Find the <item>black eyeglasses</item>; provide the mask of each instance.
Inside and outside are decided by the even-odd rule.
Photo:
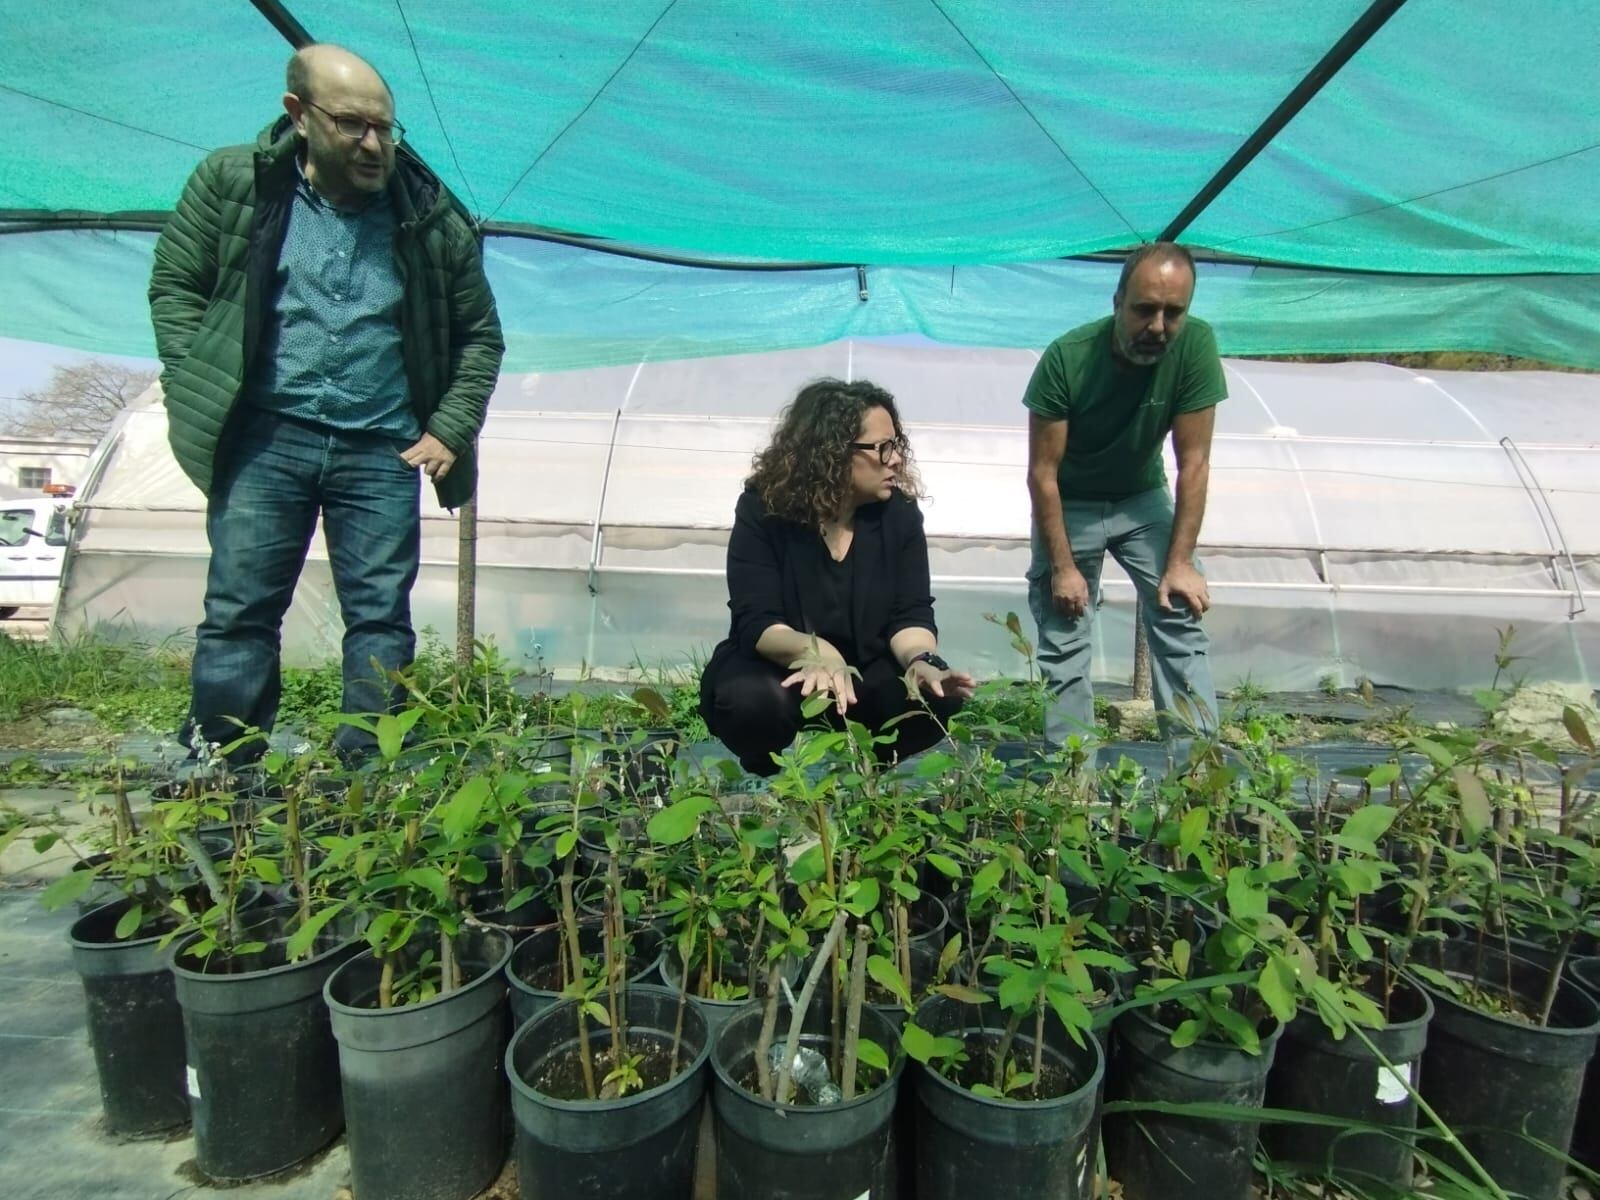
[[[898,453],[903,459],[908,454],[909,448],[908,439],[902,435],[876,443],[862,442],[851,442],[850,446],[857,450],[869,450],[876,451],[881,464],[888,465],[892,454]]]
[[[372,122],[358,116],[347,114],[337,114],[311,101],[301,98],[304,104],[323,113],[331,120],[340,134],[354,141],[362,140],[370,128],[382,144],[397,144],[403,140],[405,129],[399,122]]]

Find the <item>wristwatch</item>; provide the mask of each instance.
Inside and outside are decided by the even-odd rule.
[[[926,662],[937,670],[942,671],[950,671],[949,664],[935,652],[927,651],[914,656],[906,665],[907,670],[918,662]]]

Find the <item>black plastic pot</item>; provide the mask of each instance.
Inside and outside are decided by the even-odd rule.
[[[980,1195],[989,1200],[1090,1200],[1095,1161],[1094,1124],[1104,1070],[1104,1057],[1095,1038],[1078,1047],[1052,1012],[1044,1023],[1043,1056],[1070,1076],[1074,1089],[1060,1096],[1036,1101],[986,1098],[921,1065],[914,1069],[916,1108],[916,1183],[918,1200],[963,1200]],[[916,1024],[934,1035],[964,1037],[979,1033],[1001,1037],[1003,1016],[995,1006],[981,1008],[934,996],[917,1008]],[[1017,1062],[1030,1062],[1034,1051],[1033,1021],[1025,1021],[1013,1044]]]
[[[511,938],[501,930],[468,926],[457,936],[456,951],[465,982],[459,989],[424,1002],[381,1010],[376,1004],[382,967],[370,953],[348,960],[328,979],[324,992],[337,1042],[354,1194],[384,1200],[467,1200],[494,1180],[506,1158],[508,1135],[507,1087],[500,1067],[507,1039],[505,965],[511,954]],[[420,930],[406,948],[408,963],[436,939]]]
[[[1596,1055],[1588,1066],[1576,1121],[1572,1154],[1591,1169],[1600,1170],[1600,1055]],[[1569,961],[1567,968],[1568,976],[1581,987],[1585,988],[1593,999],[1600,1003],[1600,958],[1584,957]]]
[[[566,932],[558,926],[538,931],[519,941],[507,961],[505,974],[508,985],[513,1028],[518,1029],[559,1000],[560,988],[541,987],[533,982],[534,973],[541,968],[557,962]],[[631,945],[628,959],[629,985],[656,984],[663,947],[661,935],[652,927],[642,926],[630,931]],[[603,936],[600,923],[594,919],[579,922],[579,953],[598,962],[603,952]]]
[[[552,1064],[571,1055],[579,1044],[577,1002],[565,1001],[550,1008],[518,1031],[506,1053],[506,1070],[511,1082],[518,1175],[523,1200],[566,1200],[569,1196],[596,1200],[690,1200],[693,1191],[696,1152],[711,1044],[704,1018],[692,1005],[683,1005],[678,1075],[647,1091],[612,1100],[559,1099],[539,1090],[538,1082]],[[670,1051],[679,1015],[679,994],[657,986],[629,986],[626,996],[629,1049],[636,1053],[647,1043]],[[590,1020],[586,1023],[592,1054],[611,1047],[609,1031]]]
[[[295,925],[297,909],[290,905],[252,911],[243,929],[247,940],[267,942],[265,951],[240,958],[214,955],[203,962],[187,954],[197,936],[180,943],[171,961],[178,1001],[182,1007],[197,1168],[211,1179],[229,1181],[250,1179],[280,1171],[315,1153],[337,1136],[343,1125],[337,1050],[321,991],[330,974],[357,951],[353,922],[334,920],[318,938],[310,958],[293,964],[287,960],[286,942]]]
[[[162,939],[170,928],[124,942],[115,937],[115,927],[133,903],[125,898],[80,917],[68,932],[73,964],[82,981],[86,1005],[88,1034],[96,1064],[103,1110],[109,1130],[124,1136],[147,1136],[186,1125],[191,1118],[186,1083],[183,1023]]]
[[[1393,992],[1390,1023],[1382,1029],[1362,1031],[1396,1071],[1388,1070],[1361,1039],[1350,1032],[1337,1041],[1314,1011],[1305,1009],[1285,1027],[1268,1081],[1268,1106],[1388,1126],[1403,1134],[1416,1129],[1417,1106],[1405,1083],[1415,1090],[1434,1008],[1427,994],[1402,979]],[[1349,1134],[1333,1128],[1313,1125],[1272,1124],[1263,1131],[1263,1141],[1273,1158],[1382,1181],[1404,1192],[1412,1179],[1413,1140],[1374,1133]]]
[[[519,891],[531,885],[534,890],[530,898],[512,909],[505,908],[505,893],[503,887],[503,863],[497,857],[486,863],[488,871],[485,881],[472,889],[468,897],[468,906],[482,922],[506,929],[515,936],[551,923],[556,917],[552,902],[554,880],[550,871],[543,867],[518,866]]]
[[[751,1003],[751,997],[733,1000],[703,998],[690,994],[690,1003],[697,1007],[706,1023],[709,1035],[713,1040],[730,1018]],[[676,994],[680,986],[681,968],[673,939],[665,939],[659,961],[659,975],[666,988]],[[798,959],[791,957],[786,960],[784,974],[792,989],[798,993],[802,964]],[[730,970],[726,972],[743,979],[743,973]],[[758,986],[765,987],[764,978]]]
[[[1563,1163],[1517,1134],[1527,1134],[1565,1153],[1571,1145],[1585,1071],[1600,1036],[1600,1005],[1579,987],[1563,979],[1558,990],[1548,1026],[1541,1027],[1492,1015],[1466,1005],[1442,989],[1421,982],[1437,1006],[1422,1069],[1422,1094],[1444,1123],[1455,1131],[1467,1149],[1504,1190],[1536,1200],[1555,1200],[1561,1194]],[[1525,1007],[1536,1010],[1546,976],[1546,970],[1487,947],[1481,952],[1485,978],[1502,988],[1508,970],[1514,998]],[[1470,942],[1451,941],[1437,947],[1439,967],[1454,979],[1470,982],[1481,951]]]
[[[889,1075],[876,1089],[844,1102],[821,1106],[780,1106],[744,1086],[755,1079],[754,1055],[763,1016],[762,1005],[752,1004],[729,1020],[715,1040],[712,1058],[717,1161],[717,1195],[750,1200],[837,1200],[868,1195],[874,1200],[895,1200],[897,1193],[892,1118],[905,1059],[892,1027],[868,1008],[862,1011],[861,1036],[877,1043],[892,1057]],[[812,1005],[803,1025],[802,1044],[827,1053],[827,1005]],[[779,1007],[778,1038],[784,1037],[788,1023],[787,1008]]]
[[[1250,1193],[1259,1121],[1229,1121],[1134,1111],[1107,1115],[1103,1126],[1108,1173],[1121,1184],[1126,1200],[1244,1200]],[[1261,1107],[1281,1028],[1276,1025],[1261,1038],[1261,1053],[1252,1057],[1231,1044],[1203,1040],[1182,1049],[1170,1044],[1172,1029],[1159,1023],[1146,1009],[1133,1009],[1115,1020],[1117,1046],[1106,1090],[1107,1101],[1225,1104],[1238,1107]]]
[[[72,871],[96,871],[96,879],[76,904],[80,915],[122,899],[127,892],[125,874],[106,871],[103,867],[113,859],[111,853],[96,853],[73,865]],[[227,859],[232,853],[234,844],[231,836],[223,833],[206,833],[198,835],[199,844],[212,860]],[[185,858],[164,874],[161,881],[165,887],[183,887],[198,881],[198,870]]]

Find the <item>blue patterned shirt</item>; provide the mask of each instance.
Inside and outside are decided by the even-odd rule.
[[[394,253],[395,217],[387,191],[377,195],[366,209],[351,213],[336,209],[315,192],[301,166],[275,276],[268,331],[248,394],[253,405],[325,427],[370,432],[415,441],[422,431],[410,403],[401,347],[400,315],[403,287]]]

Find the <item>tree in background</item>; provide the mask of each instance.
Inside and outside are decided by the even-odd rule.
[[[76,365],[55,367],[49,383],[41,390],[20,394],[9,417],[0,428],[0,433],[15,437],[63,439],[98,443],[119,412],[131,405],[157,378],[155,371],[142,371],[103,360],[89,359]]]

